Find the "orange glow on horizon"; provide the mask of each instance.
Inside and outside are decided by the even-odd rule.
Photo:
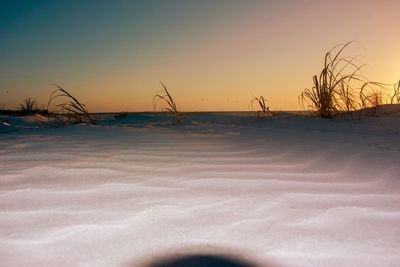
[[[365,66],[362,73],[371,80],[393,84],[400,79],[400,56],[397,14],[400,5],[398,1],[323,1],[282,1],[278,2],[256,1],[246,4],[223,4],[214,12],[215,6],[198,3],[192,10],[188,3],[185,7],[189,13],[182,12],[167,21],[156,24],[152,18],[143,15],[141,23],[130,21],[131,17],[115,14],[115,26],[110,22],[104,30],[109,35],[104,35],[100,30],[92,40],[86,35],[77,40],[74,49],[68,42],[62,50],[55,43],[47,49],[42,49],[40,45],[57,42],[47,37],[35,35],[35,29],[29,28],[29,19],[36,21],[38,15],[26,18],[27,23],[13,30],[23,32],[16,36],[23,39],[25,35],[36,41],[37,46],[28,47],[33,51],[28,53],[26,48],[10,43],[7,51],[11,51],[7,64],[0,65],[0,104],[5,104],[7,108],[14,108],[27,97],[35,97],[40,104],[46,104],[54,83],[61,85],[75,96],[93,112],[152,111],[152,98],[161,87],[159,80],[165,83],[174,97],[181,111],[246,111],[253,96],[264,96],[272,110],[300,110],[298,96],[304,88],[312,86],[312,76],[320,72],[325,52],[335,45],[352,40],[358,40],[363,47],[350,48],[349,53],[360,54]],[[82,16],[82,20],[88,19],[95,25],[94,18]],[[194,13],[201,7],[205,13]],[[70,35],[79,34],[72,29]],[[125,19],[118,24],[119,17]]]

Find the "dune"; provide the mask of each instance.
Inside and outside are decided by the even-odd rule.
[[[152,114],[132,114],[118,120],[103,116],[96,125],[78,125],[61,128],[44,128],[29,119],[6,117],[13,125],[0,127],[0,261],[2,266],[141,266],[149,259],[158,262],[170,252],[180,254],[188,250],[193,255],[212,252],[205,260],[249,266],[243,263],[214,256],[229,254],[261,266],[300,267],[374,266],[394,267],[400,264],[398,245],[400,241],[400,115],[398,106],[384,106],[379,117],[362,116],[360,120],[337,119],[327,120],[311,117],[300,117],[293,114],[277,114],[268,120],[258,120],[246,113],[194,113],[183,116],[183,125],[174,125],[167,116]]]
[[[354,116],[359,117],[371,116],[380,117],[399,117],[400,115],[400,104],[384,104],[379,106],[361,109],[350,113],[351,114],[344,114],[344,117],[350,117]]]

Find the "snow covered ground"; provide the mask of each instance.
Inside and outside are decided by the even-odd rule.
[[[63,128],[37,128],[34,122],[23,118],[7,118],[14,127],[0,126],[0,266],[144,266],[146,262],[169,254],[201,251],[214,254],[233,254],[265,267],[326,266],[399,267],[400,260],[400,113],[393,112],[379,117],[345,118],[326,120],[283,113],[266,121],[259,121],[244,113],[203,113],[185,115],[183,125],[172,125],[168,117],[150,114],[132,114],[120,120],[101,120],[97,126],[80,125]]]

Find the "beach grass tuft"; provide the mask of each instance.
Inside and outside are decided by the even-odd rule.
[[[76,123],[76,122],[80,123],[84,123],[95,124],[95,122],[92,118],[86,106],[64,89],[58,85],[54,85],[58,88],[51,93],[48,103],[48,109],[54,104],[53,108],[52,110],[54,114],[61,115],[65,118],[66,117],[68,122]]]
[[[254,110],[254,103],[256,103],[258,104],[257,117],[261,119],[268,119],[270,115],[270,110],[266,103],[266,100],[263,95],[259,97],[253,97],[253,98],[250,103],[252,110]]]
[[[160,82],[163,88],[153,97],[153,107],[156,112],[157,108],[157,104],[158,106],[159,102],[163,102],[165,105],[161,110],[161,111],[166,112],[173,115],[175,118],[175,122],[178,124],[182,123],[182,120],[175,101],[168,90],[166,86],[161,82]]]
[[[21,103],[16,111],[11,110],[7,111],[11,114],[27,115],[34,114],[47,115],[49,114],[48,110],[44,107],[44,105],[39,106],[36,100],[36,99],[29,97],[24,99],[23,103]]]
[[[359,97],[361,103],[361,107],[364,108],[376,108],[383,104],[384,100],[384,97],[383,92],[386,88],[387,85],[382,83],[376,82],[365,82],[361,88],[360,90]]]
[[[400,79],[398,82],[393,85],[393,91],[390,99],[390,103],[393,104],[400,104]]]
[[[23,114],[29,114],[36,113],[36,112],[38,109],[37,100],[30,97],[24,99],[23,104],[22,102],[19,106],[19,111]]]
[[[313,82],[314,86],[310,89],[304,89],[299,98],[299,102],[303,108],[309,108],[316,111],[321,118],[331,118],[339,112],[342,111],[350,111],[356,109],[356,102],[352,83],[356,81],[361,81],[362,77],[358,73],[363,66],[359,66],[356,62],[356,57],[346,57],[342,56],[344,50],[355,41],[351,41],[341,46],[336,46],[325,54],[323,67],[319,75],[313,75]]]
[[[375,108],[381,105],[386,104],[400,104],[400,81],[394,83],[367,82],[364,83],[360,90],[360,96],[359,96],[362,108]]]

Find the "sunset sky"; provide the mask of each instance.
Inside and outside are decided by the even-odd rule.
[[[241,0],[198,0],[88,1],[37,1],[0,0],[0,104],[5,104],[7,108],[14,108],[27,97],[34,97],[41,103],[46,103],[55,83],[65,88],[87,105],[90,111],[152,111],[152,97],[161,88],[160,81],[166,84],[175,98],[179,108],[184,111],[229,110],[247,110],[252,96],[265,95],[272,110],[300,110],[297,99],[303,88],[312,86],[312,76],[321,70],[324,53],[335,45],[357,40],[363,46],[355,46],[347,52],[359,56],[366,65],[362,72],[371,80],[393,83],[400,78],[400,0],[337,0],[333,1],[315,0]]]

